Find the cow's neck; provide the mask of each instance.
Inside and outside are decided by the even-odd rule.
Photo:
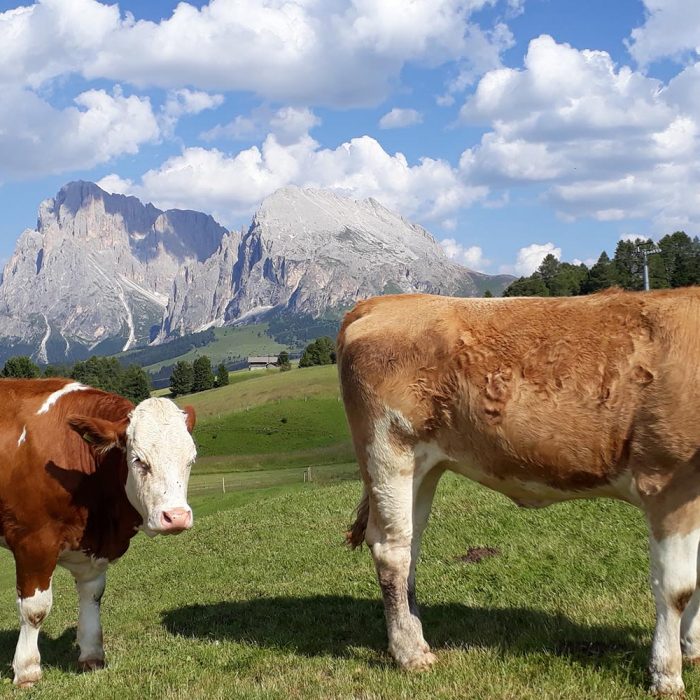
[[[123,555],[142,521],[141,517],[128,500],[125,489],[127,474],[127,466],[124,452],[116,448],[95,459],[95,472],[88,477],[92,482],[88,502],[84,504],[87,510],[87,518],[82,544],[84,551],[97,557],[113,560]]]

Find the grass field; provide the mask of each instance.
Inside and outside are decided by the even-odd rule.
[[[570,503],[539,511],[521,511],[503,497],[448,474],[439,489],[417,581],[426,635],[440,657],[432,671],[414,676],[397,670],[387,657],[383,612],[368,550],[351,552],[342,546],[342,534],[361,490],[356,482],[323,487],[303,485],[194,501],[196,517],[195,530],[176,537],[149,540],[138,535],[126,556],[110,570],[103,609],[108,669],[94,674],[76,674],[74,646],[76,607],[73,585],[64,571],[55,576],[55,604],[41,634],[46,678],[23,698],[197,698],[454,698],[611,699],[647,697],[645,669],[653,622],[653,604],[648,588],[646,539],[641,515],[630,507],[608,501]],[[19,697],[11,688],[9,667],[17,634],[14,592],[6,574],[8,557],[3,555],[0,597],[0,696]],[[471,546],[492,546],[499,554],[473,565],[460,559]],[[688,697],[700,697],[700,669],[685,669]]]
[[[267,336],[267,323],[236,327],[214,328],[216,339],[208,345],[194,349],[177,357],[161,361],[144,367],[148,372],[156,372],[165,365],[171,365],[181,360],[191,362],[203,355],[208,356],[214,366],[221,362],[230,362],[236,359],[245,358],[250,355],[276,355],[286,347]]]

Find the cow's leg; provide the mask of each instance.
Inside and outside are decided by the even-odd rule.
[[[411,549],[411,562],[408,583],[408,596],[410,610],[415,619],[417,624],[421,626],[416,595],[416,568],[420,552],[422,537],[428,522],[436,489],[439,481],[445,470],[442,466],[436,466],[421,479],[418,473],[414,479],[413,530]]]
[[[427,668],[434,663],[435,659],[423,637],[421,626],[417,617],[411,613],[409,602],[409,581],[413,533],[413,512],[414,490],[413,484],[414,458],[411,450],[401,451],[383,441],[370,447],[367,468],[370,479],[369,501],[370,505],[366,541],[371,549],[384,602],[390,653],[400,666],[406,669],[418,670]]]
[[[700,664],[700,547],[697,556],[697,578],[695,591],[682,616],[681,627],[681,646],[683,656],[691,663],[696,664]]]
[[[99,669],[104,667],[104,660],[103,637],[100,616],[100,602],[105,589],[106,579],[106,573],[102,572],[94,578],[87,580],[75,576],[79,600],[79,613],[77,633],[77,639],[80,650],[78,662],[80,668],[85,671]]]
[[[681,675],[682,661],[680,640],[682,616],[695,591],[697,580],[697,568],[698,546],[700,542],[700,530],[695,530],[688,533],[666,534],[662,536],[656,536],[652,527],[650,539],[651,582],[656,604],[657,621],[652,646],[650,665],[651,681],[651,692],[658,694],[675,694],[683,692],[684,687]]]
[[[21,687],[30,687],[41,679],[42,675],[38,645],[38,638],[41,625],[52,608],[52,576],[56,563],[56,555],[48,553],[30,542],[19,544],[13,551],[15,558],[18,599],[17,599],[20,623],[20,632],[13,661],[14,684]]]

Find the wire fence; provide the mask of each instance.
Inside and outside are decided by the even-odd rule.
[[[347,480],[359,479],[359,469],[356,463],[348,463],[265,470],[192,475],[188,490],[190,495],[223,494],[233,491],[237,491],[300,483],[318,483],[323,484]]]

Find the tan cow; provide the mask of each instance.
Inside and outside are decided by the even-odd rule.
[[[406,669],[426,669],[436,660],[425,640],[415,601],[415,572],[420,543],[438,480],[445,470],[455,471],[502,493],[523,507],[540,507],[568,499],[604,496],[626,501],[644,510],[650,529],[651,581],[658,614],[650,661],[652,692],[682,692],[681,657],[700,662],[700,594],[697,570],[700,535],[700,288],[646,293],[609,292],[581,298],[456,299],[422,295],[389,296],[362,301],[345,317],[338,341],[338,360],[344,402],[366,490],[349,538],[354,547],[366,541],[371,549],[383,594],[391,655]]]

